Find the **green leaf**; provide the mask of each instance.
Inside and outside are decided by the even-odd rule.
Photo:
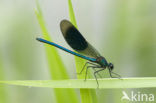
[[[81,88],[96,89],[97,87],[96,80],[94,79],[88,79],[87,81],[81,80],[83,79],[79,79],[77,80],[73,79],[71,80],[37,80],[19,81],[0,81],[0,83],[13,85],[17,85],[33,87],[41,87],[58,88],[78,88],[83,89]],[[145,77],[143,78],[121,78],[123,79],[113,78],[99,79],[99,89],[112,89],[129,88],[151,88],[156,87],[156,77]]]
[[[46,44],[44,44],[45,46],[46,53],[48,65],[49,67],[49,71],[51,75],[51,78],[54,80],[69,79],[69,77],[67,73],[66,69],[56,49],[56,48]],[[55,93],[55,95],[57,103],[64,103],[62,102],[69,103],[78,103],[79,101],[77,96],[75,90],[71,89],[54,89]],[[46,27],[42,12],[40,7],[38,1],[36,3],[37,5],[37,9],[35,11],[36,15],[42,31],[43,37],[45,39],[51,41],[51,39]]]
[[[67,72],[63,63],[55,47],[45,44],[44,44],[45,46],[47,58],[48,63],[51,75],[53,79],[67,79],[69,78]],[[46,28],[45,22],[43,18],[42,12],[38,3],[37,1],[37,9],[35,11],[36,15],[42,31],[43,37],[43,38],[47,40],[52,41],[48,32]]]
[[[85,89],[80,89],[81,101],[83,103],[97,103],[97,99],[95,90]],[[70,20],[75,27],[78,28],[77,25],[74,13],[74,10],[73,9],[71,0],[68,0],[69,14]],[[84,65],[86,61],[86,60],[80,58],[75,56],[76,64],[76,69],[77,73],[81,73],[80,72]],[[84,76],[86,75],[77,75],[78,79],[84,79]]]

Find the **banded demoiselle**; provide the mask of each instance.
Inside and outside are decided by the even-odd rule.
[[[100,54],[91,44],[86,41],[86,40],[77,29],[70,21],[66,20],[62,20],[60,24],[61,31],[66,41],[70,46],[72,48],[76,51],[79,53],[77,53],[75,52],[65,48],[53,42],[51,42],[47,40],[40,38],[36,38],[38,41],[54,46],[67,52],[74,55],[84,59],[87,60],[88,60],[81,71],[80,74],[82,73],[86,65],[89,64],[93,66],[87,66],[86,75],[85,74],[85,79],[86,81],[88,69],[91,68],[95,70],[94,75],[95,78],[97,82],[98,88],[99,86],[99,85],[96,74],[97,74],[101,71],[106,70],[104,69],[108,68],[110,76],[110,77],[115,78],[111,75],[113,74],[117,75],[119,77],[121,76],[113,72],[112,71],[114,67],[112,63],[108,63],[106,59],[102,56]],[[97,68],[102,68],[97,70],[96,70]]]

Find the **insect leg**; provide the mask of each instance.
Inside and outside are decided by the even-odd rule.
[[[91,68],[95,71],[96,71],[95,68],[100,68],[102,67],[94,63],[89,62],[91,63],[90,64],[97,66],[93,68]],[[102,76],[98,73],[97,73],[100,78],[102,78]]]
[[[121,79],[121,76],[119,74],[112,72],[109,68],[110,77],[113,78],[117,78]],[[117,77],[112,76],[112,74],[116,75]]]
[[[95,69],[93,68],[102,68],[98,66],[100,65],[97,65],[93,64],[96,66],[88,66],[86,70],[85,79],[86,82],[88,71],[89,68]]]
[[[90,62],[86,62],[81,71],[78,73],[76,74],[81,74],[85,68],[85,66]]]
[[[97,73],[100,78],[102,78],[102,76],[98,73]],[[96,72],[95,68],[93,68],[94,72]]]
[[[98,72],[102,71],[106,68],[103,68],[99,70],[94,72],[94,76],[96,80],[98,86],[96,87],[99,88],[99,84],[97,79],[96,74],[98,74]]]
[[[87,76],[89,67],[90,68],[95,68],[92,66],[87,66],[85,77],[85,82],[87,78]]]
[[[76,74],[81,74],[84,70],[87,64],[97,65],[95,64],[90,62],[86,62],[81,71],[79,71],[81,72]]]

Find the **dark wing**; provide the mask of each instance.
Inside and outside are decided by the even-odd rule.
[[[72,48],[80,53],[91,57],[95,57],[95,58],[100,56],[100,55],[96,49],[90,44],[89,44],[81,34],[72,23],[67,20],[62,20],[60,24],[60,27],[63,35],[66,41]]]

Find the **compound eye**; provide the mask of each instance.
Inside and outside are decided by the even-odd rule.
[[[109,67],[112,71],[114,69],[114,65],[111,63],[109,63]]]

